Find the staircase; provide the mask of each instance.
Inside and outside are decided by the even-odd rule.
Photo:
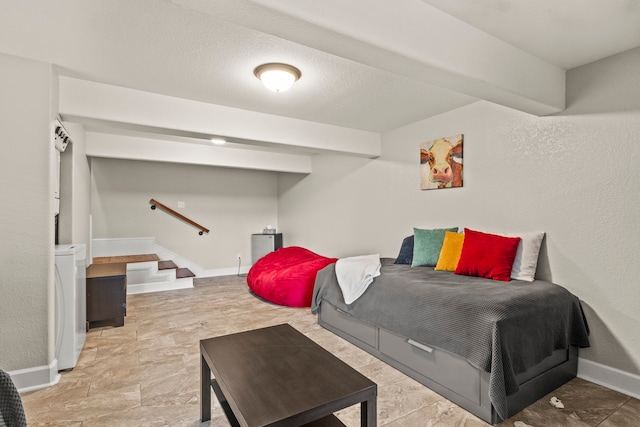
[[[192,278],[196,275],[187,268],[179,268],[173,261],[169,260],[167,261],[158,261],[158,270],[167,270],[176,269],[176,278],[180,279],[183,278]]]
[[[193,287],[193,278],[196,275],[187,268],[181,268],[170,260],[162,260],[155,254],[142,254],[136,255],[94,257],[93,264],[104,263],[127,263],[127,294],[135,294],[168,290],[189,288]]]

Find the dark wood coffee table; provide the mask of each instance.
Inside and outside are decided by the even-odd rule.
[[[377,385],[288,324],[275,326],[207,339],[200,341],[201,357],[201,420],[206,421],[211,419],[211,388],[215,392],[232,426],[252,427],[271,426],[345,426],[332,414],[338,410],[361,403],[361,427],[376,427],[376,407]]]

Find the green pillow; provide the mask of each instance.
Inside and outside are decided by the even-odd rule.
[[[414,228],[414,245],[412,267],[419,266],[436,266],[441,252],[446,231],[457,232],[459,228],[455,227],[454,228],[438,229],[422,229]]]

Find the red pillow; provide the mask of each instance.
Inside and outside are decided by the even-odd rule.
[[[492,234],[483,233],[465,228],[464,234],[465,236],[460,259],[455,270],[455,274],[483,277],[506,282],[511,280],[510,276],[520,240],[522,240],[518,237],[508,237]]]

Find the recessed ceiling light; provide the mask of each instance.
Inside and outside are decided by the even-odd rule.
[[[254,75],[269,89],[279,93],[285,91],[291,87],[301,76],[300,70],[293,66],[281,63],[267,63],[259,66],[254,69]]]
[[[210,140],[213,144],[218,145],[222,145],[226,143],[226,140],[222,138],[217,138],[211,138]]]

